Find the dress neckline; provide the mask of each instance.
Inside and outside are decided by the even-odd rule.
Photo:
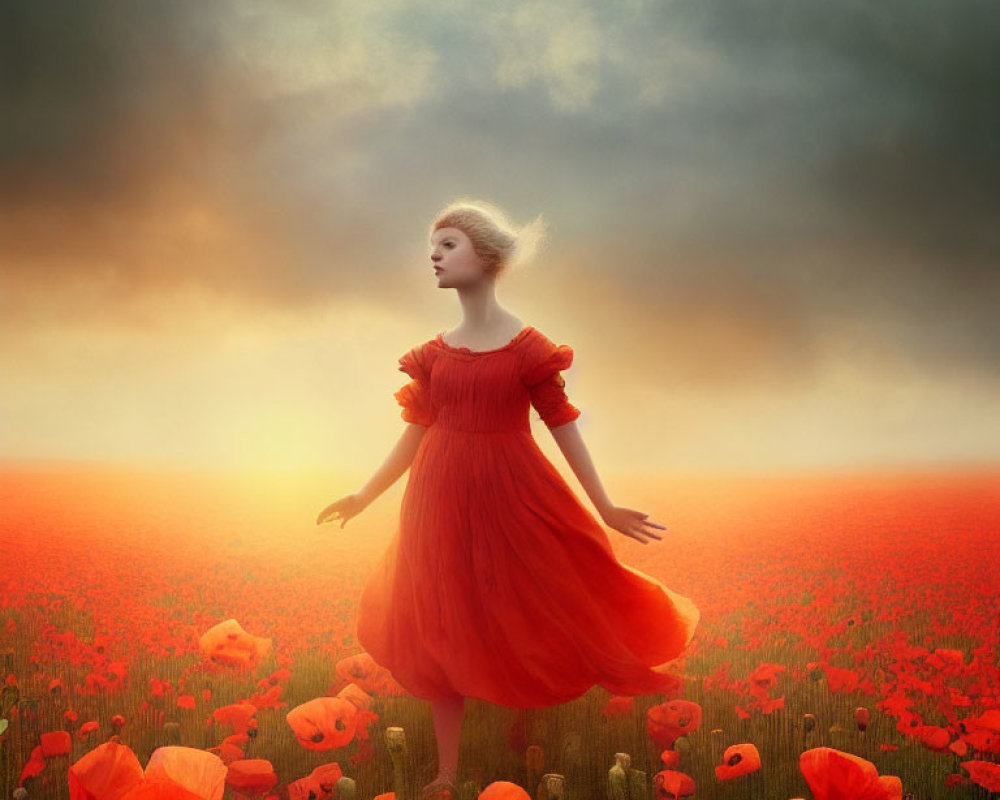
[[[500,347],[486,350],[473,350],[467,347],[459,347],[448,344],[443,337],[443,331],[437,334],[435,341],[448,350],[474,355],[486,354],[493,353],[505,350],[511,347],[527,335],[533,328],[529,324],[520,330],[510,341]]]

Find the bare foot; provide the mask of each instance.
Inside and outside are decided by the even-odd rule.
[[[454,800],[457,796],[455,783],[457,776],[456,771],[444,770],[440,770],[433,780],[424,786],[421,792],[421,797],[429,799],[434,798],[437,800]]]

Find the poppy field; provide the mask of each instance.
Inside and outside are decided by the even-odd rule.
[[[612,498],[668,526],[663,540],[645,546],[608,531],[618,558],[693,599],[702,613],[698,631],[686,654],[671,665],[677,689],[668,695],[618,698],[598,687],[565,706],[517,711],[468,700],[460,754],[459,795],[464,798],[704,798],[850,800],[892,798],[988,798],[1000,785],[1000,469],[933,470],[644,478],[602,476]],[[354,638],[355,604],[367,574],[391,537],[403,480],[345,527],[313,524],[319,509],[360,482],[354,476],[185,472],[78,463],[6,463],[0,470],[0,798],[288,799],[414,797],[437,771],[429,704],[411,697],[361,651]]]

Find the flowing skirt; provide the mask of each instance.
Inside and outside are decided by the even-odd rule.
[[[601,524],[582,504],[527,431],[467,432],[433,425],[426,432],[411,466],[395,537],[364,587],[359,606],[358,639],[365,650],[414,696],[430,699],[458,694],[516,708],[545,707],[575,699],[597,683],[615,694],[633,695],[671,691],[677,679],[655,668],[679,656],[692,635],[700,615],[693,603],[655,579],[618,561]]]

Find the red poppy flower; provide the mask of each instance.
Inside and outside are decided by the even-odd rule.
[[[288,704],[280,700],[284,687],[280,686],[273,686],[265,691],[256,693],[247,700],[259,709],[264,708],[278,708],[287,707]]]
[[[965,741],[959,738],[951,742],[948,746],[948,750],[963,758],[968,753],[969,747]]]
[[[506,781],[494,781],[485,787],[476,800],[531,800],[530,795],[520,786],[514,783]]]
[[[246,632],[235,619],[228,619],[212,627],[199,638],[199,646],[205,658],[216,664],[253,669],[271,649],[272,639],[254,636]]]
[[[766,693],[773,687],[777,685],[779,674],[786,671],[786,667],[779,664],[765,662],[761,664],[752,671],[748,677],[751,693],[755,695],[760,692]]]
[[[978,716],[963,719],[959,722],[960,738],[970,746],[979,751],[1000,754],[1000,709],[991,709]]]
[[[217,722],[231,725],[235,733],[244,734],[250,727],[251,721],[258,708],[250,704],[241,702],[217,708],[212,713],[212,719]]]
[[[286,682],[291,678],[291,671],[286,668],[279,668],[270,675],[258,681],[258,686],[263,689],[278,685],[281,683]]]
[[[672,700],[661,704],[654,706],[647,711],[647,732],[660,749],[666,749],[672,747],[676,739],[693,731],[701,725],[702,711],[701,706],[694,702],[682,700]]]
[[[68,776],[70,797],[82,800],[118,800],[128,791],[143,781],[143,769],[134,752],[127,746],[119,742],[112,740],[100,745],[70,766]]]
[[[66,731],[54,731],[41,734],[40,740],[43,754],[46,758],[69,754],[71,749],[71,739],[70,734]]]
[[[268,791],[277,784],[278,779],[270,762],[265,759],[245,759],[229,763],[225,783],[237,791],[248,793],[260,793]]]
[[[764,714],[769,714],[776,710],[783,710],[785,707],[785,696],[783,695],[775,699],[763,698],[754,701],[755,706]]]
[[[84,740],[89,734],[99,732],[99,722],[91,720],[84,723],[83,724],[78,731],[77,738],[80,740]]]
[[[336,665],[336,671],[339,677],[355,684],[369,694],[400,694],[405,693],[392,678],[389,671],[377,664],[367,652],[362,652],[340,659]]]
[[[654,794],[657,800],[677,800],[694,795],[696,789],[696,785],[693,779],[685,773],[672,770],[662,770],[654,775]]]
[[[120,797],[120,800],[205,800],[206,796],[196,794],[173,782],[153,779],[145,779]]]
[[[635,698],[630,696],[616,696],[611,697],[605,704],[602,709],[602,713],[605,718],[624,717],[632,713],[635,705]]]
[[[46,763],[43,752],[42,746],[38,745],[33,749],[29,758],[23,768],[20,776],[18,786],[22,785],[27,779],[38,775],[44,770]]]
[[[372,696],[355,684],[350,683],[337,692],[336,696],[349,701],[357,708],[366,710],[370,709],[372,701]]]
[[[800,768],[816,800],[900,800],[902,793],[902,784],[897,776],[879,776],[874,764],[857,756],[827,747],[821,747],[806,751],[800,755]]]
[[[715,772],[717,780],[728,780],[754,772],[761,768],[761,762],[758,750],[751,742],[729,746],[723,754],[723,763],[715,767]]]
[[[153,751],[144,772],[145,779],[171,782],[186,789],[201,798],[222,797],[227,771],[227,767],[219,757],[205,750],[181,746],[163,746]]]
[[[321,798],[335,798],[337,782],[343,775],[341,768],[336,762],[318,766],[307,776],[287,784],[288,800],[317,800]]]
[[[229,764],[243,759],[245,754],[241,747],[230,742],[222,742],[219,746],[208,748],[208,752],[217,756],[221,759],[224,764]]]
[[[293,730],[300,745],[310,750],[325,750],[345,746],[355,737],[358,709],[346,699],[334,697],[320,697],[299,705],[287,713],[286,720]]]
[[[927,748],[936,752],[946,752],[951,741],[951,733],[946,729],[936,726],[925,725],[907,729],[907,733]]]
[[[850,693],[856,690],[859,686],[860,676],[858,672],[854,670],[841,668],[823,663],[821,666],[826,675],[829,688],[831,692],[841,692]]]
[[[1000,764],[977,760],[961,762],[961,766],[969,772],[970,778],[973,782],[993,792],[1000,791]]]

